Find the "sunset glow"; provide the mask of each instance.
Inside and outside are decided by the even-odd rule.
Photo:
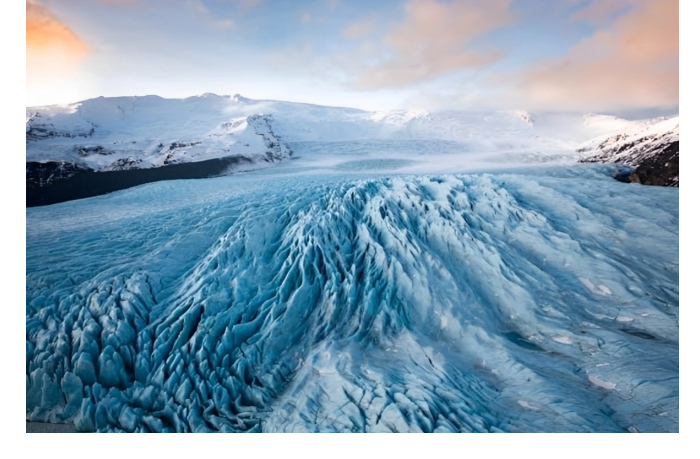
[[[406,107],[419,108],[521,108],[554,110],[629,111],[650,109],[672,111],[678,106],[679,49],[678,30],[678,2],[663,0],[497,0],[420,0],[376,2],[353,2],[338,0],[274,1],[270,0],[246,1],[196,0],[157,2],[138,0],[27,0],[27,105],[62,103],[103,95],[141,95],[157,93],[167,97],[181,97],[208,92],[224,94],[241,93],[249,97],[294,100],[371,109]]]

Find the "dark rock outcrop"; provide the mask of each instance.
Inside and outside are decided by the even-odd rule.
[[[652,125],[639,128],[635,131],[620,133],[600,141],[592,141],[577,151],[586,155],[578,161],[583,162],[591,162],[614,163],[621,166],[615,174],[614,179],[627,183],[638,183],[647,185],[668,186],[679,187],[679,130],[678,117]]]
[[[26,162],[26,186],[27,190],[40,188],[48,186],[58,181],[68,179],[82,173],[85,173],[92,170],[84,166],[62,161],[51,161],[43,163],[35,162]]]
[[[173,129],[143,133],[137,130],[133,138],[109,140],[109,131],[104,128],[95,136],[96,124],[78,117],[75,112],[44,115],[38,112],[29,114],[27,120],[26,207],[51,204],[99,195],[155,181],[181,179],[204,178],[221,175],[232,169],[249,168],[254,164],[269,165],[291,158],[292,151],[275,131],[275,118],[268,114],[257,114],[224,122],[217,131],[194,130],[194,136],[177,139],[184,133]],[[83,141],[55,140],[54,137],[92,137],[93,142],[87,144]],[[260,142],[250,142],[259,136]],[[123,116],[122,107],[117,106]]]
[[[254,162],[248,157],[239,155],[196,162],[169,165],[155,168],[106,171],[97,172],[78,165],[67,163],[27,163],[26,207],[32,207],[57,203],[100,195],[152,182],[164,180],[189,179],[206,178],[224,174],[232,167],[250,165]]]
[[[679,186],[679,141],[675,141],[667,145],[654,156],[643,161],[636,167],[635,174],[641,184],[668,186]]]

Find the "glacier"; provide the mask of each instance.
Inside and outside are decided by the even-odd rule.
[[[679,189],[619,183],[611,177],[611,164],[574,164],[565,157],[518,154],[518,168],[507,155],[482,170],[478,155],[453,155],[448,137],[444,143],[409,142],[420,150],[401,156],[406,144],[373,156],[362,152],[383,147],[367,139],[293,145],[300,158],[266,170],[207,179],[156,182],[97,197],[26,209],[26,420],[73,424],[81,431],[117,432],[318,432],[677,432],[679,428]],[[435,146],[445,150],[434,158]]]

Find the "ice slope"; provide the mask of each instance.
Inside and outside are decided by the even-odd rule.
[[[606,165],[581,165],[510,173],[439,175],[306,174],[232,176],[206,180],[158,182],[86,200],[27,209],[26,304],[26,399],[28,420],[72,423],[86,431],[678,431],[678,189],[630,185],[613,181]]]
[[[436,140],[458,144],[462,150],[487,152],[502,151],[548,156],[564,152],[570,156],[580,142],[622,128],[631,122],[608,116],[571,114],[532,114],[522,111],[483,112],[473,111],[432,112],[411,110],[378,112],[277,101],[254,100],[238,96],[205,95],[181,99],[165,99],[157,96],[96,98],[69,105],[27,108],[26,137],[26,162],[64,162],[98,171],[153,167],[239,155],[259,162],[279,162],[292,154],[289,144],[297,142],[352,142],[360,140],[383,140],[388,146],[401,147],[389,141]]]

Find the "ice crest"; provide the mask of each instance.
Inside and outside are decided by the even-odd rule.
[[[337,175],[248,180],[235,176],[196,181],[154,183],[102,197],[27,210],[26,333],[27,420],[72,423],[84,431],[622,431],[678,431],[678,189],[656,188],[621,196],[622,185],[598,169],[523,174],[482,174],[350,179]]]

